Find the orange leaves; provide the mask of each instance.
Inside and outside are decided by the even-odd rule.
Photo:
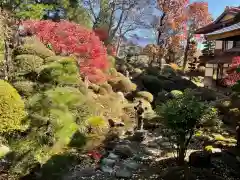
[[[188,8],[188,15],[189,19],[195,27],[195,28],[199,28],[208,24],[212,21],[211,15],[208,10],[208,3],[206,2],[195,2],[191,4],[190,4]]]
[[[155,56],[164,54],[165,51],[163,47],[162,49],[160,46],[153,44],[148,44],[143,50],[144,53],[149,56]]]

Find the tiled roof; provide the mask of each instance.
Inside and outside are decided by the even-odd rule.
[[[237,23],[233,25],[220,29],[210,33],[206,34],[207,36],[212,35],[222,34],[223,33],[233,31],[239,29],[240,31],[240,22],[238,23]]]

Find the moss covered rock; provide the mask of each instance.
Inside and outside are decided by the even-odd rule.
[[[28,73],[37,71],[37,69],[43,65],[44,61],[43,59],[38,56],[34,55],[26,54],[22,54],[24,55],[19,55],[14,58],[14,68],[15,68],[17,73],[27,74]]]
[[[14,88],[8,83],[2,80],[0,80],[0,133],[7,133],[11,132],[15,130],[20,130],[22,127],[22,123],[26,115],[26,113],[24,109],[24,103],[20,96]]]

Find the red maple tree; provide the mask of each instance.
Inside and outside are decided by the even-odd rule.
[[[100,41],[99,37],[95,35],[93,31],[86,29],[76,24],[67,21],[55,22],[47,20],[41,21],[28,20],[23,22],[25,29],[23,30],[30,32],[38,37],[44,44],[49,45],[57,54],[66,56],[67,55],[74,55],[77,57],[79,66],[80,67],[80,71],[83,76],[88,76],[89,80],[95,82],[100,82],[105,81],[107,77],[103,72],[109,68],[109,64],[107,58],[107,52],[105,47],[102,41]]]
[[[228,73],[227,78],[226,76],[223,80],[223,85],[228,86],[232,86],[236,84],[238,80],[239,82],[240,78],[240,74],[238,71],[237,73],[237,68],[239,68],[240,66],[240,56],[236,56],[238,57],[234,57],[230,66],[228,70],[227,71],[227,75]]]

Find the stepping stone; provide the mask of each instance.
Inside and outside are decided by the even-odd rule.
[[[105,158],[101,160],[101,165],[112,167],[115,165],[116,160],[112,159]]]
[[[112,168],[108,166],[101,166],[100,168],[102,172],[112,174],[114,172],[113,168]]]
[[[122,178],[131,178],[133,174],[132,175],[132,171],[131,173],[128,169],[121,169],[117,170],[115,175],[117,176],[115,177]]]
[[[129,160],[124,162],[124,166],[128,168],[129,169],[133,170],[137,170],[140,166],[138,163],[132,160]]]
[[[108,158],[111,159],[115,160],[119,159],[119,156],[113,153],[109,153]]]
[[[122,158],[128,158],[133,156],[134,155],[132,149],[131,150],[130,146],[126,145],[120,145],[116,146],[116,147],[114,151],[115,154],[120,156]]]

